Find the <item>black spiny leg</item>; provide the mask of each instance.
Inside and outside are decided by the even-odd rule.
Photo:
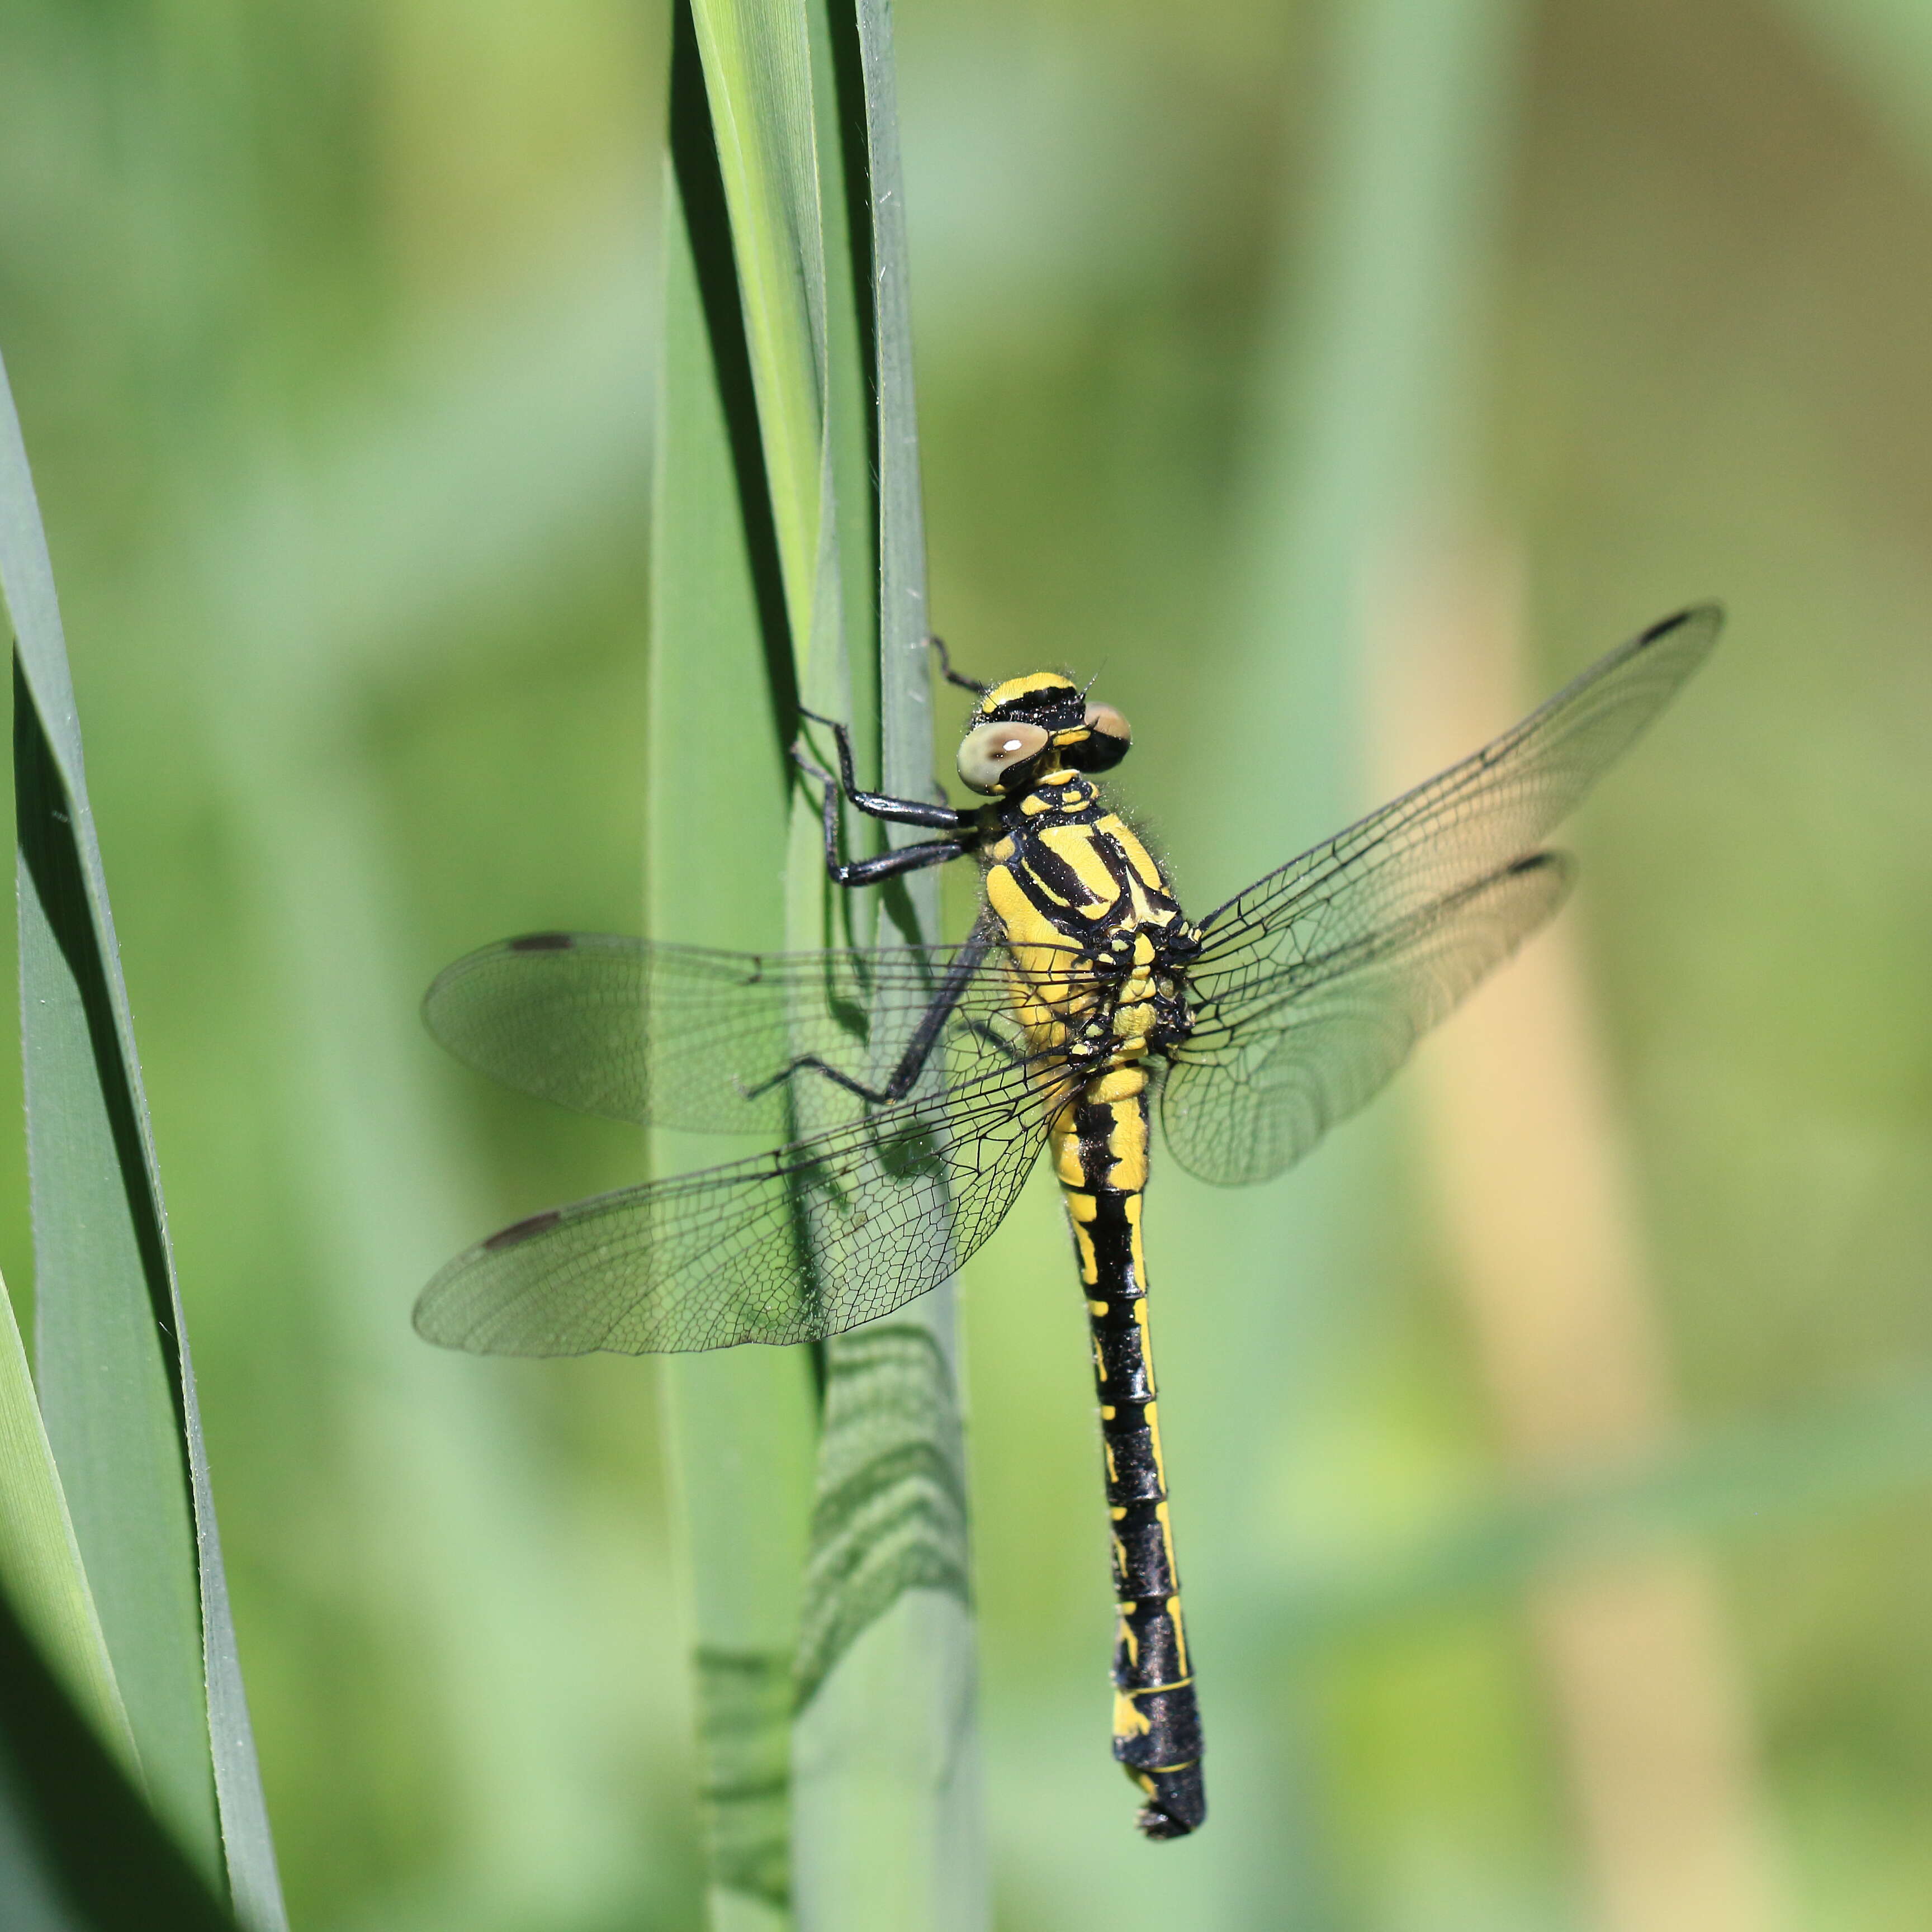
[[[744,1090],[746,1100],[754,1099],[806,1070],[814,1071],[856,1096],[874,1105],[892,1105],[906,1096],[918,1080],[950,1019],[989,948],[983,928],[977,929],[956,957],[888,1080],[882,1087],[868,1087],[814,1054],[801,1055],[755,1088]]]
[[[929,634],[925,642],[938,653],[943,675],[947,682],[958,688],[970,691],[983,698],[991,686],[957,670],[952,666],[946,645],[937,634]]]
[[[921,800],[899,799],[863,790],[856,784],[848,732],[844,724],[807,710],[803,715],[827,726],[833,734],[838,754],[841,777],[836,780],[812,759],[802,743],[794,746],[792,756],[802,770],[824,785],[824,818],[826,870],[833,882],[844,887],[874,884],[912,871],[950,861],[973,849],[978,832],[977,814]],[[841,794],[862,812],[888,822],[910,824],[948,832],[946,838],[914,844],[863,859],[845,861],[840,854],[838,800]]]

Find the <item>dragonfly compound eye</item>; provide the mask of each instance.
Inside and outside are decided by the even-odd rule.
[[[1048,746],[1050,735],[1040,727],[1024,722],[987,723],[970,732],[961,743],[956,761],[961,779],[974,791],[988,795],[999,792],[1013,772],[1028,764]]]
[[[1130,746],[1131,731],[1128,722],[1119,711],[1109,706],[1090,703],[1085,707],[1084,722],[1089,736],[1077,755],[1078,767],[1091,772],[1109,770],[1124,758]]]

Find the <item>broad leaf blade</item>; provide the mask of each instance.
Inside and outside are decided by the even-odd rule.
[[[0,1283],[0,1588],[10,1594],[24,1627],[74,1702],[130,1777],[139,1778],[138,1760],[35,1395],[10,1299]]]
[[[795,1860],[802,1924],[814,1928],[981,1927],[987,1922],[957,1302],[950,1282],[881,1323],[836,1339],[827,1349],[827,1389],[800,1654]],[[911,357],[904,211],[888,11],[865,0],[848,16],[835,2],[828,10],[842,146],[822,164],[842,171],[843,194],[826,203],[844,212],[843,286],[859,292],[865,362],[831,367],[834,410],[842,379],[872,415],[875,468],[877,657],[848,682],[878,693],[880,782],[892,794],[935,798],[923,529]],[[938,937],[938,874],[927,870],[876,895],[895,938],[929,941]],[[849,541],[842,548],[846,597],[856,603],[872,558]],[[892,827],[895,844],[916,840],[918,831]],[[819,862],[808,848],[800,862],[809,878]]]
[[[788,745],[797,722],[797,686],[780,555],[732,232],[694,27],[682,5],[674,28],[665,254],[665,312],[653,502],[647,923],[655,937],[766,950],[784,944],[778,873],[790,808]],[[764,1932],[790,1924],[790,1732],[792,1674],[818,1428],[808,1352],[751,1348],[664,1362],[666,1426],[683,1532],[695,1652],[701,1790],[714,1932]],[[654,1170],[668,1174],[721,1158],[718,1144],[661,1132],[651,1139]]]
[[[15,760],[23,1042],[36,1262],[37,1352],[43,1413],[151,1797],[205,1870],[226,1885],[244,1920],[266,1932],[285,1924],[229,1610],[193,1378],[125,988],[85,781],[79,726],[49,562],[17,421],[0,370],[0,580],[15,632]]]
[[[932,795],[920,546],[904,325],[903,246],[894,238],[894,411],[876,414],[879,334],[873,136],[862,47],[884,58],[877,20],[862,41],[850,16],[808,0],[693,0],[715,148],[703,153],[674,73],[673,149],[693,284],[680,328],[680,257],[673,252],[656,549],[652,917],[660,937],[764,946],[780,900],[756,883],[785,850],[783,944],[795,948],[869,940],[879,904],[905,934],[933,934],[934,893],[838,893],[824,880],[816,790],[785,782],[776,797],[718,780],[742,776],[752,670],[762,656],[770,719],[782,749],[794,734],[799,700],[850,722],[862,776],[876,782],[887,741],[910,789]],[[956,1353],[950,1298],[943,1291],[896,1318],[894,1333],[830,1345],[796,1689],[808,1705],[794,1732],[790,1883],[802,1926],[982,1923]],[[797,1387],[776,1384],[747,1442],[728,1435],[731,1411],[764,1366],[675,1366],[687,1480],[707,1738],[746,1768],[770,1700],[726,1693],[752,1682],[782,1610],[800,1631],[796,1580],[741,1574],[735,1602],[718,1589],[748,1530],[787,1549],[805,1526],[791,1500],[801,1438],[785,1424],[782,1451],[769,1439]],[[874,544],[890,544],[894,646],[882,674]],[[730,1856],[741,1899],[759,1892],[758,1870],[714,1819],[714,1850]],[[768,1474],[763,1492],[732,1486],[735,1460],[755,1450]],[[733,1622],[761,1634],[749,1648],[720,1644],[718,1630]],[[881,530],[874,462],[896,507]],[[854,850],[875,826],[848,826]]]
[[[36,1648],[13,1601],[0,1589],[0,1923],[10,1932],[234,1932],[234,1922],[220,1909],[208,1885],[150,1814],[134,1786]]]
[[[194,1531],[175,1394],[178,1369],[151,1295],[153,1221],[131,1117],[134,1103],[118,1053],[101,955],[94,944],[70,796],[61,778],[38,709],[16,664],[14,742],[25,1084],[36,1256],[37,1349],[42,1408],[152,1797],[212,1879],[221,1869],[206,1711]]]
[[[740,284],[746,336],[794,643],[800,646],[811,632],[820,543],[822,433],[826,345],[825,271],[813,134],[811,45],[806,10],[795,0],[694,0],[692,6]]]
[[[842,1336],[829,1349],[824,1420],[796,1677],[798,1702],[808,1708],[838,1664],[908,1589],[932,1589],[962,1605],[970,1600],[967,1558],[967,1475],[953,1366],[926,1323],[908,1321],[904,1312]]]

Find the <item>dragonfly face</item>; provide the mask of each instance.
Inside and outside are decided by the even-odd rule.
[[[984,868],[985,910],[964,944],[749,956],[594,935],[544,934],[485,949],[445,970],[424,1002],[430,1029],[461,1058],[514,1086],[584,1110],[666,1126],[796,1134],[797,1087],[808,1081],[845,1117],[762,1156],[538,1214],[478,1244],[442,1270],[417,1304],[418,1330],[445,1346],[517,1354],[672,1351],[820,1340],[886,1314],[950,1276],[1000,1222],[1044,1146],[1064,1190],[1093,1339],[1117,1603],[1114,1750],[1146,1798],[1138,1822],[1150,1837],[1182,1836],[1203,1821],[1201,1727],[1179,1595],[1148,1336],[1142,1212],[1156,1103],[1168,1152],[1198,1178],[1227,1185],[1278,1175],[1380,1089],[1414,1044],[1561,904],[1570,872],[1541,842],[1710,653],[1721,614],[1704,606],[1664,620],[1607,656],[1491,745],[1278,868],[1191,925],[1154,857],[1090,783],[1130,748],[1126,721],[1053,672],[986,688],[945,670],[978,700],[958,756],[961,778],[989,802],[972,811],[862,790],[844,727],[830,721],[840,774],[799,760],[823,784],[826,866],[837,883],[857,886],[974,854]],[[868,857],[843,856],[843,806],[937,836]]]
[[[1056,673],[1037,673],[994,686],[986,692],[958,754],[957,765],[962,782],[981,794],[1013,794],[1033,784],[1048,770],[1061,769],[1091,772],[1112,769],[1125,757],[1131,741],[1125,718],[1110,706],[1087,703],[1084,693]]]

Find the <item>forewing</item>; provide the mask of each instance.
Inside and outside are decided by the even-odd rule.
[[[630,1188],[537,1216],[504,1230],[448,1264],[419,1298],[415,1324],[428,1340],[476,1352],[528,1355],[692,1352],[754,1342],[781,1345],[821,1339],[890,1312],[945,1280],[988,1237],[1020,1190],[1060,1096],[1021,1062],[1001,1058],[992,1070],[940,1096],[906,1101],[758,1158]]]
[[[1204,946],[1190,976],[1202,995],[1232,1012],[1249,999],[1267,1000],[1270,984],[1286,970],[1341,954],[1530,854],[1667,704],[1713,649],[1723,619],[1717,606],[1698,606],[1663,621],[1600,661],[1521,723],[1483,749],[1257,882],[1204,921]]]
[[[455,962],[438,976],[424,1000],[424,1020],[434,1036],[460,1060],[509,1087],[577,1110],[635,1122],[704,1130],[758,1132],[776,1138],[795,1130],[782,1071],[801,1054],[814,1054],[867,1084],[881,1085],[897,1065],[956,967],[973,963],[968,946],[936,946],[756,955],[664,945],[612,935],[545,932],[490,945]],[[964,985],[939,1040],[956,1070],[969,1075],[988,1059],[986,1033],[1015,1040],[1000,953],[985,958]]]
[[[1278,977],[1273,998],[1222,1008],[1210,1002],[1162,1085],[1161,1108],[1165,1137],[1180,1165],[1203,1179],[1226,1185],[1258,1181],[1277,1174],[1305,1155],[1332,1126],[1364,1105],[1401,1065],[1421,1034],[1448,1015],[1491,971],[1552,915],[1568,892],[1571,868],[1558,854],[1543,853],[1411,914],[1394,926]]]

